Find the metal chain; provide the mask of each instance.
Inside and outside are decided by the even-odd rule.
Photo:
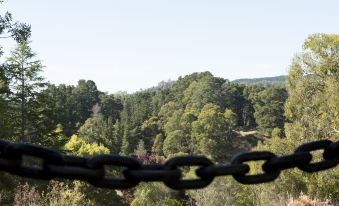
[[[85,181],[97,187],[116,189],[125,189],[133,187],[141,182],[162,181],[170,188],[179,190],[186,189],[196,189],[205,187],[211,183],[215,177],[222,176],[231,175],[239,182],[245,184],[254,184],[267,182],[275,180],[279,175],[282,170],[288,169],[296,167],[305,172],[316,172],[338,166],[339,161],[339,141],[333,142],[329,140],[324,140],[316,141],[300,145],[293,154],[279,157],[272,153],[267,151],[257,151],[242,153],[235,156],[229,164],[214,164],[207,158],[203,156],[180,156],[169,159],[163,164],[144,165],[135,158],[112,155],[99,155],[92,157],[82,157],[67,155],[59,152],[55,150],[27,143],[11,143],[6,141],[0,140],[0,171],[4,171],[16,175],[24,177],[37,179],[50,180],[55,178]],[[195,171],[197,179],[182,179],[182,170],[179,168],[188,166],[194,166],[198,167]],[[264,161],[262,168],[263,173],[259,174],[248,174],[251,169],[245,162],[254,161]],[[311,152],[316,150],[322,150],[322,160],[311,163],[313,156]],[[37,166],[24,159],[23,156],[30,156],[41,160],[42,164]],[[104,166],[120,167],[121,175],[114,175]]]

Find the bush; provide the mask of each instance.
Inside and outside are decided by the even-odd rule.
[[[322,202],[320,201],[315,199],[313,200],[309,197],[305,195],[301,194],[298,199],[290,201],[287,206],[335,206],[329,202],[329,200],[324,201],[326,202]]]

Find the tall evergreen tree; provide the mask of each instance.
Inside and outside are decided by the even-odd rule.
[[[46,85],[43,78],[40,74],[43,67],[40,60],[35,59],[36,55],[30,47],[28,42],[22,40],[12,52],[10,57],[7,60],[5,67],[6,74],[9,80],[9,85],[10,93],[7,98],[11,107],[11,116],[14,129],[14,135],[17,136],[19,141],[35,141],[37,140],[32,138],[38,134],[38,124],[42,111],[38,110],[39,106],[39,102],[37,101],[39,93]]]

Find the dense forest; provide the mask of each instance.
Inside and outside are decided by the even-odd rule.
[[[234,83],[250,85],[255,84],[261,84],[265,86],[270,86],[275,85],[284,86],[285,84],[285,82],[286,76],[282,75],[281,76],[271,77],[256,78],[246,79],[238,79],[231,81]]]
[[[297,145],[314,140],[322,139],[339,140],[339,34],[312,34],[305,40],[302,53],[296,55],[290,64],[288,75],[253,84],[250,80],[243,82],[232,82],[224,78],[214,76],[208,71],[180,77],[176,81],[161,82],[157,86],[130,94],[122,92],[111,94],[97,90],[96,83],[90,80],[79,80],[77,85],[51,84],[41,74],[43,67],[41,61],[30,46],[31,25],[14,21],[10,12],[0,16],[0,33],[2,40],[13,39],[18,43],[1,65],[0,76],[0,138],[13,142],[28,142],[53,148],[68,154],[83,156],[110,153],[136,157],[143,163],[161,163],[174,156],[190,154],[200,154],[208,157],[217,163],[227,163],[234,154],[244,151],[259,150],[268,150],[281,155],[291,153]],[[160,205],[164,206],[197,205],[286,205],[290,203],[298,206],[301,201],[317,202],[322,205],[339,205],[339,169],[335,168],[321,173],[306,173],[295,169],[282,172],[279,178],[271,183],[255,185],[242,185],[229,177],[219,178],[206,188],[199,190],[175,191],[168,188],[162,183],[141,183],[134,189],[120,191],[96,188],[82,181],[39,181],[19,178],[3,172],[0,173],[0,205],[7,205],[141,205]],[[185,171],[185,177],[194,177],[192,170],[188,167]],[[260,165],[253,165],[256,170],[260,172]],[[118,174],[119,170],[113,169],[112,174]],[[278,84],[271,83],[277,79]]]

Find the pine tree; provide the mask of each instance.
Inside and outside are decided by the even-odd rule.
[[[21,41],[12,52],[10,57],[7,59],[5,67],[6,76],[8,76],[10,93],[8,96],[8,100],[11,107],[11,116],[14,127],[14,135],[21,141],[35,141],[32,136],[36,136],[39,132],[39,127],[38,123],[41,116],[42,111],[38,109],[39,107],[39,102],[37,101],[39,93],[45,86],[44,80],[40,73],[43,67],[40,60],[35,60],[36,55],[29,46],[29,42]]]

